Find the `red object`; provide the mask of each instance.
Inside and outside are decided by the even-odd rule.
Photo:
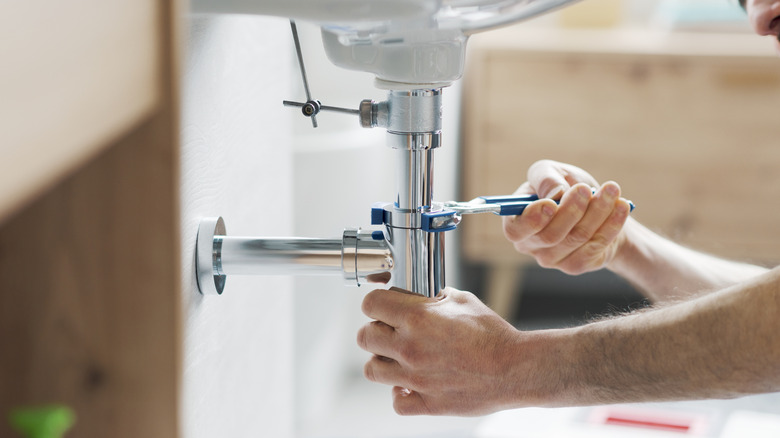
[[[662,419],[653,420],[635,417],[610,415],[605,419],[604,423],[612,425],[629,426],[637,427],[660,430],[671,431],[683,433],[687,433],[691,428],[691,422],[676,421],[668,419],[660,420]]]

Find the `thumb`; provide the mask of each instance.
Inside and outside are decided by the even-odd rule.
[[[524,182],[513,194],[513,196],[531,195],[539,193],[529,184],[531,183],[528,182]]]
[[[566,179],[559,175],[548,175],[535,184],[536,192],[540,199],[547,199],[560,200],[564,193],[570,189],[571,185],[566,180]]]
[[[556,166],[557,163],[546,160],[534,163],[528,170],[528,182],[540,199],[544,198],[559,199],[571,186],[567,180],[563,171]]]

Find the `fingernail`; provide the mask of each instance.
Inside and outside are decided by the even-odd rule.
[[[555,212],[555,210],[552,206],[548,205],[546,205],[542,207],[542,213],[545,218],[549,218],[553,216]]]
[[[591,189],[585,186],[580,186],[577,191],[577,196],[583,200],[588,200],[591,196],[592,194]]]
[[[613,184],[609,184],[604,187],[604,190],[606,194],[607,195],[611,198],[615,198],[619,195],[619,191],[618,187]]]

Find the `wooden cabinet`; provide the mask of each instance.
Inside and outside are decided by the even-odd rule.
[[[0,149],[3,153],[0,176],[0,367],[0,436],[16,436],[5,420],[10,409],[22,406],[62,403],[74,409],[78,420],[69,437],[177,437],[180,346],[180,285],[178,221],[178,128],[176,84],[176,2],[168,1],[105,2],[84,0],[73,2],[11,2],[0,5],[0,127]]]
[[[516,28],[486,34],[473,40],[464,90],[463,199],[479,195],[512,193],[525,179],[529,164],[547,158],[575,164],[591,172],[599,181],[616,180],[638,207],[632,215],[651,228],[683,244],[725,257],[769,264],[780,262],[780,206],[773,201],[780,191],[780,119],[776,116],[780,95],[780,63],[768,42],[752,35],[675,34],[620,31],[535,31]],[[469,217],[463,223],[463,253],[468,260],[486,262],[508,276],[529,259],[517,255],[503,237],[497,216]]]

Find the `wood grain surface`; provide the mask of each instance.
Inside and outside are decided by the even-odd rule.
[[[473,46],[465,85],[463,187],[465,200],[478,195],[511,194],[526,178],[526,171],[534,161],[547,158],[575,164],[591,172],[599,181],[616,180],[622,187],[624,196],[637,203],[633,216],[649,227],[681,243],[725,257],[772,265],[780,260],[780,229],[775,225],[780,215],[780,205],[771,201],[780,191],[777,104],[780,100],[780,62],[760,38],[746,39],[746,35],[722,36],[650,35],[646,41],[631,35],[570,32],[549,38],[531,33],[505,34],[503,38],[487,39]],[[529,261],[517,255],[502,235],[499,218],[490,216],[464,219],[464,255],[473,260],[521,263]]]
[[[0,166],[0,219],[17,210],[95,156],[123,133],[150,115],[161,98],[159,78],[164,67],[158,43],[163,35],[157,1],[107,2],[96,0],[79,0],[66,2],[3,2],[0,6],[0,60],[0,150],[4,154]]]

